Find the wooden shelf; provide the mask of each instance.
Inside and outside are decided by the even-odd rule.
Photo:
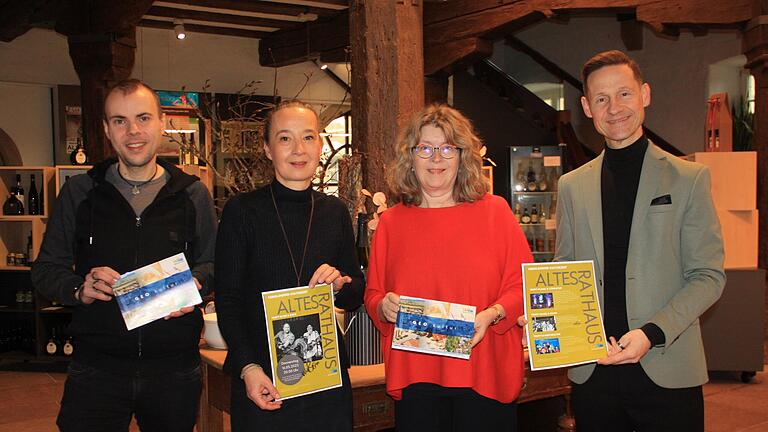
[[[13,215],[15,216],[7,215],[0,216],[0,221],[5,221],[12,222],[16,221],[25,222],[30,222],[34,220],[43,221],[41,220],[47,219],[47,216],[39,215]]]
[[[22,307],[14,305],[12,306],[8,306],[4,307],[0,307],[0,313],[34,313],[34,308],[30,306],[28,307]]]
[[[30,271],[32,267],[26,266],[0,266],[0,271]]]

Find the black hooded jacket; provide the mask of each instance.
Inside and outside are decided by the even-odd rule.
[[[158,161],[171,177],[151,204],[138,216],[116,188],[104,178],[108,169],[116,160],[112,159],[98,164],[86,174],[73,177],[64,184],[50,219],[41,249],[32,269],[33,284],[42,295],[68,305],[75,305],[70,331],[75,340],[75,361],[117,373],[148,375],[193,367],[199,362],[198,346],[202,324],[201,312],[197,310],[178,318],[156,321],[131,331],[127,330],[116,301],[96,301],[89,305],[77,305],[72,291],[82,283],[86,274],[94,267],[107,266],[122,274],[184,251],[194,275],[203,285],[203,292],[211,290],[216,229],[216,218],[210,194],[198,178],[184,173],[175,166]]]

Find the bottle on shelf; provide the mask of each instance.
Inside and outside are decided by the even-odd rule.
[[[62,347],[62,353],[66,356],[70,356],[73,354],[74,348],[72,337],[73,336],[68,336]]]
[[[33,249],[32,242],[32,234],[30,231],[29,237],[28,235],[26,250],[27,261],[27,265],[31,265],[31,264],[33,260],[32,253]]]
[[[559,177],[557,171],[557,167],[551,167],[549,171],[549,178],[548,182],[549,184],[550,190],[555,191],[557,190],[557,188]]]
[[[537,184],[535,171],[533,169],[532,162],[529,162],[529,166],[526,178],[527,181],[526,186],[526,190],[530,192],[537,191]]]
[[[518,162],[516,173],[516,179],[514,188],[516,192],[521,192],[526,190],[526,175],[523,171],[522,162]]]
[[[20,174],[16,174],[16,184],[11,190],[11,194],[15,195],[18,200],[22,203],[22,208],[25,201],[25,192],[23,187],[21,183],[21,176]]]
[[[5,202],[3,206],[3,215],[24,215],[24,209],[23,205],[14,194],[9,194],[9,195]]]
[[[546,172],[545,167],[542,166],[542,168],[537,175],[537,184],[538,190],[543,192],[548,190],[549,186],[548,181],[546,176]]]
[[[513,214],[514,214],[515,219],[519,224],[521,221],[521,210],[520,212],[521,204],[518,202],[516,202],[515,205]]]
[[[41,174],[41,185],[39,193],[39,214],[41,215],[45,215],[45,183],[44,178]]]
[[[358,213],[357,218],[357,233],[356,248],[358,261],[361,269],[367,269],[369,262],[369,253],[370,247],[368,239],[367,216],[365,213]]]
[[[40,215],[39,198],[36,187],[35,174],[30,174],[30,188],[28,198],[28,207],[27,205],[29,215]]]
[[[16,303],[19,307],[23,306],[23,305],[25,301],[25,293],[23,289],[19,287],[18,287],[16,291],[15,298]]]
[[[56,328],[52,326],[51,331],[51,335],[46,345],[46,353],[51,356],[55,355],[60,352],[60,342],[56,334]]]
[[[537,236],[535,239],[535,250],[538,252],[547,252],[545,247],[546,241],[545,243],[546,234],[547,236],[546,230],[542,230],[542,234]]]
[[[531,222],[531,217],[528,211],[528,209],[529,208],[525,207],[523,213],[521,217],[521,223],[526,224],[532,223]]]
[[[77,138],[77,142],[76,147],[70,154],[70,162],[74,165],[84,165],[88,162],[88,158],[81,138]]]
[[[25,307],[32,307],[33,305],[33,296],[34,298],[33,292],[31,288],[27,288],[24,292],[24,303]]]
[[[533,203],[530,218],[530,222],[534,224],[535,224],[539,223],[539,213],[537,209],[537,205]]]

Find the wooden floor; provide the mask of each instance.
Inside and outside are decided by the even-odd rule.
[[[0,405],[0,432],[56,432],[55,420],[66,374],[60,373],[0,371],[0,394],[2,398]],[[768,372],[759,372],[750,384],[740,383],[738,374],[712,373],[710,383],[704,386],[706,427],[706,432],[761,432],[768,431]],[[130,431],[139,431],[134,423]]]

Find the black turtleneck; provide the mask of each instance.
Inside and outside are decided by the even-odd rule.
[[[629,146],[619,149],[612,149],[606,145],[601,174],[604,257],[605,261],[604,278],[604,322],[607,335],[614,336],[617,340],[629,330],[627,318],[626,293],[626,269],[633,214],[643,161],[648,145],[648,139],[644,135]],[[664,344],[664,335],[660,328],[651,322],[641,327],[653,345]]]
[[[228,201],[222,214],[217,241],[215,267],[217,272],[216,289],[216,306],[219,325],[229,347],[225,367],[235,377],[247,363],[258,363],[270,376],[270,360],[264,312],[261,292],[306,285],[315,271],[321,264],[326,263],[338,269],[342,274],[352,276],[353,282],[344,286],[335,296],[335,305],[340,309],[353,310],[362,305],[364,286],[363,276],[356,258],[351,220],[346,206],[338,199],[309,189],[298,191],[292,190],[273,180],[271,184],[252,192],[239,194]],[[312,198],[314,198],[314,210],[306,256],[297,282],[291,257],[280,224],[282,220],[297,270],[300,269],[309,222]],[[348,359],[339,332],[341,364],[348,367]],[[279,219],[272,199],[273,193],[279,213]]]

